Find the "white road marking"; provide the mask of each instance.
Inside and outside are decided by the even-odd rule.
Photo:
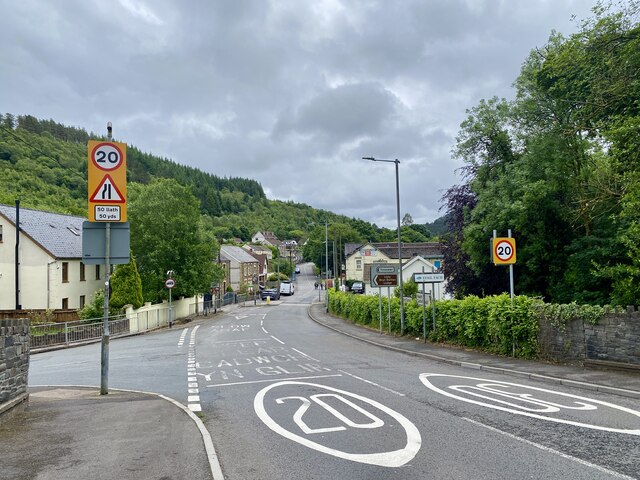
[[[237,343],[256,342],[257,341],[268,341],[271,339],[267,338],[259,338],[257,339],[236,340],[226,340],[214,342],[212,343],[216,344],[220,344]]]
[[[350,373],[343,370],[338,369],[338,371],[354,378],[377,387],[394,394],[401,396],[405,396],[405,394],[396,391],[378,384],[360,377]]]
[[[269,332],[263,327],[265,326],[261,326],[261,328],[265,334],[269,335]]]
[[[254,399],[254,409],[259,418],[272,430],[282,436],[314,450],[340,458],[361,463],[386,467],[401,467],[413,459],[421,447],[421,436],[416,426],[405,417],[392,409],[371,399],[352,393],[323,385],[303,382],[297,382],[288,380],[275,383],[266,387],[259,392]],[[289,385],[299,385],[303,387],[311,387],[332,392],[355,399],[385,413],[397,421],[406,432],[407,440],[405,447],[394,451],[365,454],[359,454],[340,451],[318,443],[287,430],[274,421],[266,411],[264,403],[266,393],[275,388]]]
[[[200,325],[194,327],[190,335],[187,366],[188,394],[187,401],[189,410],[196,412],[202,411],[199,395],[193,395],[193,393],[199,393],[199,386],[197,378],[196,365],[196,358],[195,345],[196,333]]]
[[[217,384],[206,385],[207,388],[228,386],[241,385],[252,384],[273,382],[273,379],[268,379],[266,380],[260,380],[240,382]],[[331,374],[329,375],[324,375],[301,377],[294,377],[288,380],[301,380],[321,378],[336,377],[341,377],[341,374]]]
[[[180,347],[183,346],[188,329],[189,328],[184,328],[182,332],[181,333],[178,343],[179,348]]]
[[[272,335],[269,336],[278,342],[284,345],[285,343],[274,336]]]
[[[320,360],[318,360],[301,351],[297,349],[292,347],[291,349],[304,356],[316,362],[321,363]]]
[[[539,449],[559,456],[563,458],[571,460],[580,464],[597,470],[603,473],[614,476],[614,477],[627,480],[635,480],[634,478],[608,469],[606,468],[572,456],[543,445],[539,444],[498,429],[466,417],[462,417],[462,419],[473,424],[483,427],[491,431],[495,432]]]
[[[429,377],[442,377],[476,381],[481,383],[477,385],[454,385],[446,387],[456,391],[467,389],[473,389],[519,400],[542,405],[544,409],[539,411],[554,413],[565,407],[543,400],[535,400],[530,393],[515,392],[506,392],[495,389],[499,387],[513,387],[545,393],[571,399],[583,410],[594,410],[592,403],[628,413],[636,417],[640,417],[640,412],[621,406],[602,401],[561,392],[530,386],[500,381],[471,377],[444,374],[424,373],[419,376],[422,383],[428,388],[433,391],[454,399],[502,411],[558,423],[604,431],[634,435],[640,435],[640,429],[624,429],[600,426],[537,414],[530,411],[492,404],[460,396],[437,387],[430,382]],[[515,406],[514,404],[474,393],[464,392],[481,398],[488,398],[495,403],[501,403],[508,405]],[[586,402],[587,406],[579,402]],[[572,410],[576,410],[575,406]]]

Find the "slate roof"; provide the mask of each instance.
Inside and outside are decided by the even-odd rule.
[[[402,242],[401,248],[403,259],[409,259],[416,256],[421,256],[425,258],[439,258],[443,257],[442,244],[437,242],[406,243]],[[398,259],[398,251],[397,242],[385,242],[383,243],[366,243],[362,244],[354,243],[349,243],[345,244],[345,254],[347,257],[353,254],[363,246],[370,245],[384,253],[388,258]]]
[[[226,245],[222,245],[220,248],[220,255],[221,259],[226,260],[233,260],[239,263],[258,263],[258,260],[252,255],[241,247]]]
[[[86,218],[29,209],[20,207],[20,223],[21,233],[27,236],[49,253],[52,257],[60,259],[82,259],[82,224]],[[7,219],[15,226],[16,214],[16,207],[0,204],[0,214]]]

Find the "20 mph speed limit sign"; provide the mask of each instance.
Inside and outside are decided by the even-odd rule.
[[[514,238],[501,237],[503,238],[492,238],[492,254],[493,264],[500,265],[516,264],[516,242]]]
[[[92,222],[126,222],[127,218],[126,211],[126,144],[117,142],[107,142],[90,140],[88,144],[88,219]]]

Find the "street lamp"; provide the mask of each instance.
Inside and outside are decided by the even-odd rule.
[[[379,159],[372,157],[362,157],[362,159],[377,162],[395,163],[396,193],[397,215],[397,233],[398,255],[399,281],[400,293],[400,305],[401,335],[404,335],[404,327],[405,323],[404,308],[403,283],[402,262],[401,242],[400,221],[400,208],[399,185],[399,170],[398,166],[400,162],[398,159],[391,160],[389,159]]]

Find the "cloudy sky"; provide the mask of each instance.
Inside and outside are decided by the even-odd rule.
[[[0,112],[31,115],[105,134],[107,120],[114,124],[114,137],[148,152],[224,177],[244,177],[260,181],[269,199],[292,200],[393,228],[396,218],[394,165],[361,160],[363,156],[400,160],[401,214],[409,213],[417,224],[437,219],[443,190],[460,181],[455,171],[461,164],[450,153],[465,112],[484,98],[495,96],[513,98],[512,84],[530,50],[544,45],[553,29],[567,35],[577,31],[579,20],[589,16],[593,0],[85,0],[0,0]]]

